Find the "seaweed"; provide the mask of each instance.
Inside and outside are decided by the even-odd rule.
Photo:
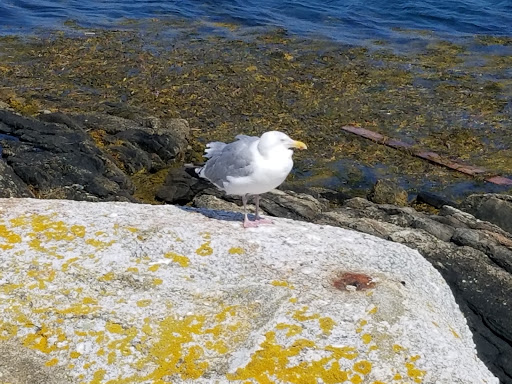
[[[463,159],[472,164],[485,167],[497,174],[511,175],[512,171],[511,97],[510,57],[497,50],[483,53],[473,46],[502,45],[503,51],[509,48],[511,38],[483,37],[457,42],[442,40],[429,31],[399,31],[425,39],[423,49],[397,53],[381,41],[372,48],[345,45],[335,42],[293,36],[283,29],[254,31],[235,24],[220,24],[152,19],[146,22],[126,20],[119,30],[92,30],[76,27],[71,20],[66,27],[75,28],[74,33],[59,32],[28,38],[0,38],[0,99],[22,114],[33,114],[43,110],[70,112],[101,111],[106,103],[122,103],[144,109],[157,116],[185,118],[189,121],[193,133],[192,146],[185,161],[199,162],[205,142],[216,140],[231,140],[239,133],[258,134],[271,129],[281,130],[306,142],[310,151],[296,155],[298,171],[291,183],[307,182],[308,172],[299,172],[309,167],[321,174],[339,159],[348,158],[369,167],[382,166],[419,183],[427,177],[442,183],[458,182],[460,177],[435,166],[343,133],[339,128],[347,124],[358,125],[405,141],[409,139],[436,152]]]

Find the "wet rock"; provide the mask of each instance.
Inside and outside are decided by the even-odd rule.
[[[312,221],[324,210],[326,206],[310,195],[298,193],[291,191],[282,191],[276,189],[261,195],[260,202],[261,214],[304,221]],[[209,188],[204,190],[202,194],[194,199],[194,205],[200,207],[215,209],[230,210],[230,208],[236,208],[232,211],[239,212],[243,212],[241,198],[238,196],[230,196],[214,188]],[[248,204],[248,213],[254,213],[254,205]],[[254,201],[250,197],[249,202]]]
[[[235,203],[239,207],[242,205],[240,196],[231,196],[227,195],[205,179],[199,178],[192,167],[188,168],[176,168],[170,170],[162,186],[158,191],[156,197],[159,200],[171,204],[179,204],[184,205],[194,201],[194,205],[214,209],[222,209],[232,207],[231,203]],[[313,221],[319,213],[326,209],[328,202],[326,201],[322,202],[310,195],[291,191],[284,191],[276,189],[261,195],[260,196],[260,209],[268,215],[306,221]],[[207,195],[216,197],[217,199],[211,199],[200,196]],[[223,205],[218,199],[229,202],[229,204]]]
[[[356,197],[346,201],[344,205],[347,208],[349,208],[357,210],[375,207],[375,204],[366,199],[360,197]]]
[[[357,217],[358,215],[346,210],[337,210],[335,211],[327,212],[319,216],[314,222],[318,224],[325,224],[352,229],[371,235],[384,239],[389,239],[390,235],[401,228],[401,227],[395,225],[371,218]]]
[[[0,160],[0,198],[17,197],[35,197],[28,187],[14,172],[1,158]]]
[[[450,221],[454,223],[459,223],[454,225],[458,227],[464,227],[488,231],[501,234],[506,237],[512,237],[510,233],[504,230],[500,227],[492,223],[478,219],[471,214],[450,206],[443,206],[439,212],[439,216],[433,216],[433,218],[442,217],[446,218]]]
[[[396,184],[390,181],[386,180],[378,180],[371,190],[368,195],[368,199],[373,202],[379,204],[392,204],[400,206],[406,206],[408,203],[408,195],[406,191],[402,188]]]
[[[74,122],[64,123],[57,123],[43,122],[35,119],[22,117],[7,111],[0,110],[0,133],[7,134],[19,140],[0,140],[3,151],[2,155],[7,164],[22,181],[36,191],[38,197],[44,198],[57,194],[60,198],[73,199],[87,199],[87,196],[92,196],[96,199],[129,199],[133,191],[132,183],[128,178],[94,143],[80,125]],[[56,116],[59,120],[64,122],[63,116]],[[74,185],[79,185],[78,189],[68,188]]]
[[[479,219],[491,222],[512,234],[512,196],[500,194],[476,194],[468,196],[461,204],[461,209],[462,209],[472,214]]]
[[[309,187],[293,185],[287,184],[286,182],[277,188],[280,190],[287,191],[293,191],[297,193],[301,193],[309,195],[313,197],[324,204],[340,205],[353,197],[347,194],[340,191],[334,190],[328,188],[318,187]]]
[[[456,203],[440,195],[436,194],[426,191],[420,191],[417,195],[416,202],[421,203],[427,204],[435,208],[439,209],[445,205],[449,205],[455,207],[458,205]]]

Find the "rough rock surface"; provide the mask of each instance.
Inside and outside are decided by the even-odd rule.
[[[213,195],[207,194],[202,194],[195,197],[193,201],[193,206],[199,208],[204,208],[212,210],[217,210],[243,213],[244,211],[243,207],[233,202],[227,201]],[[255,211],[255,206],[252,204],[247,204],[248,214]],[[263,210],[261,210],[261,214],[264,215],[268,214]]]
[[[470,331],[441,275],[417,252],[405,246],[340,228],[279,219],[272,225],[246,230],[227,213],[207,211],[189,211],[171,206],[150,206],[122,203],[92,203],[53,200],[0,199],[0,257],[3,267],[0,273],[0,348],[8,349],[12,366],[1,365],[3,380],[23,382],[21,375],[45,375],[56,383],[156,382],[245,383],[336,383],[341,382],[362,383],[498,383],[476,355]]]
[[[49,123],[19,116],[7,111],[0,111],[0,132],[14,137],[20,140],[0,140],[0,144],[3,149],[2,156],[8,165],[26,184],[31,185],[40,197],[46,197],[52,194],[62,198],[90,200],[123,198],[127,199],[133,190],[130,180],[94,144],[88,135],[82,130],[72,125]]]
[[[211,188],[214,193],[215,189],[209,181],[199,178],[195,173],[194,168],[171,168],[168,173],[164,182],[157,192],[156,197],[159,200],[171,204],[186,204],[192,201],[194,197],[207,188]]]
[[[512,294],[512,235],[491,223],[478,220],[472,215],[449,206],[444,206],[438,215],[430,215],[418,212],[411,208],[383,204],[379,205],[360,198],[356,198],[346,202],[344,206],[334,211],[323,214],[317,221],[318,223],[335,225],[356,230],[407,245],[417,250],[438,269],[450,286],[473,332],[479,355],[488,366],[500,379],[503,384],[512,384]]]
[[[304,221],[313,221],[328,205],[321,202],[310,195],[291,191],[284,191],[275,189],[264,194],[260,195],[260,208],[264,214],[271,216],[287,218]],[[225,210],[235,212],[243,212],[241,197],[235,196],[230,196],[214,188],[207,188],[194,198],[193,203],[194,207],[203,208]],[[254,205],[248,205],[248,213],[254,213]],[[249,202],[253,201],[251,196]]]
[[[4,160],[0,159],[0,198],[17,197],[34,197],[33,193],[30,190],[27,185],[23,182],[5,162]]]
[[[497,225],[508,232],[512,233],[512,196],[500,194],[479,194],[477,195],[472,195],[466,198],[461,205],[462,209],[472,214],[479,219],[488,221]]]
[[[132,196],[134,188],[129,176],[142,170],[153,172],[169,166],[182,159],[186,149],[189,130],[187,122],[181,119],[159,119],[154,117],[139,115],[133,120],[106,114],[93,114],[74,116],[57,113],[42,114],[36,119],[23,117],[6,110],[0,110],[0,148],[3,160],[4,176],[0,181],[0,185],[4,190],[1,196],[22,197],[33,196],[31,190],[40,198],[61,198],[94,201],[108,201],[112,200],[135,201]]]
[[[393,204],[401,206],[404,206],[408,204],[408,195],[407,191],[396,184],[388,180],[378,180],[375,184],[370,191],[368,195],[368,199],[373,202],[380,204]]]
[[[133,120],[106,114],[95,113],[76,116],[75,119],[85,126],[89,134],[97,138],[99,145],[117,161],[119,166],[130,175],[142,170],[154,172],[182,160],[188,144],[189,129],[188,122],[182,119],[161,119],[154,117],[143,117]]]

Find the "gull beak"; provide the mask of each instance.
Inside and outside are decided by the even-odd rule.
[[[306,144],[300,141],[294,141],[293,143],[293,147],[298,149],[303,150],[307,149],[307,148]]]

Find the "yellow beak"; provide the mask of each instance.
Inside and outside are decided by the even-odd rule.
[[[307,149],[307,148],[306,144],[300,141],[294,141],[293,147],[295,147],[295,148],[303,150]]]

